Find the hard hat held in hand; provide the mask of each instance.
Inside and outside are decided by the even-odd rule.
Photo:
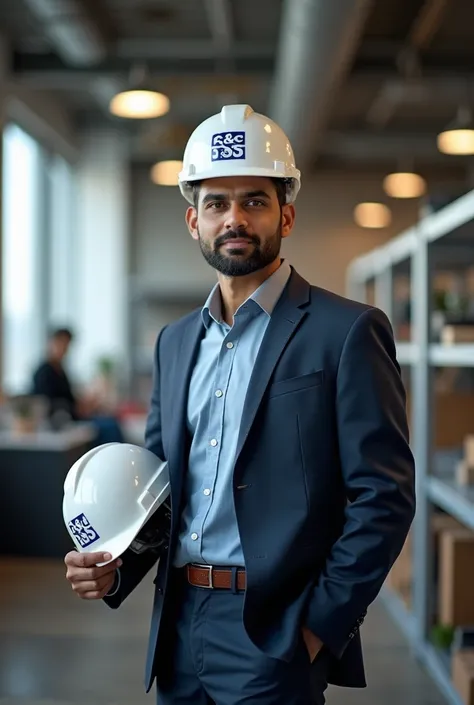
[[[265,116],[255,112],[249,105],[227,105],[222,108],[221,112],[207,119],[196,128],[190,137],[185,150],[182,170],[179,175],[179,182],[181,193],[189,202],[193,203],[192,183],[206,179],[230,176],[257,176],[284,179],[287,183],[287,204],[294,201],[300,188],[300,172],[296,167],[292,147],[283,130],[274,122]]]
[[[114,560],[133,544],[147,523],[158,514],[157,510],[164,505],[168,509],[166,501],[170,492],[168,465],[149,450],[133,444],[123,443],[107,443],[92,449],[78,459],[69,471],[64,484],[63,516],[66,527],[79,552],[109,552]]]

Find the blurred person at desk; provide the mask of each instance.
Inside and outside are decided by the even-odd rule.
[[[97,432],[96,443],[100,444],[110,442],[124,442],[123,433],[117,420],[114,416],[104,412],[100,399],[92,394],[76,397],[63,363],[66,357],[73,339],[73,332],[67,328],[59,328],[52,331],[49,337],[46,359],[42,362],[33,374],[32,394],[45,398],[48,403],[48,416],[52,426],[56,428],[61,427],[72,421],[88,421],[96,427]]]

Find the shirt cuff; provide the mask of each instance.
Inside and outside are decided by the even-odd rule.
[[[116,570],[116,574],[114,583],[111,589],[105,596],[108,597],[114,596],[118,591],[120,587],[121,581],[121,575],[120,570],[118,567]]]

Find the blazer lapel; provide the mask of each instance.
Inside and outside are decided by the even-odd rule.
[[[285,348],[306,314],[303,307],[308,303],[310,294],[310,285],[292,269],[292,275],[273,312],[260,348],[247,391],[243,412],[236,454],[236,461],[242,450],[254,421],[255,417],[272,374]]]
[[[172,405],[172,425],[170,435],[168,451],[170,474],[171,493],[173,506],[178,506],[181,496],[182,484],[187,462],[187,452],[189,448],[187,426],[187,403],[189,386],[194,365],[205,328],[199,311],[188,327],[184,328],[175,368],[175,377],[173,383],[174,397]],[[177,519],[179,514],[176,510],[172,516]]]

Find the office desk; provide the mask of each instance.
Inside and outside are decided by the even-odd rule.
[[[63,557],[73,546],[63,522],[62,512],[63,484],[68,471],[77,459],[92,447],[96,434],[92,425],[80,423],[69,429],[57,432],[41,431],[34,434],[20,435],[0,430],[0,555],[35,557]]]

